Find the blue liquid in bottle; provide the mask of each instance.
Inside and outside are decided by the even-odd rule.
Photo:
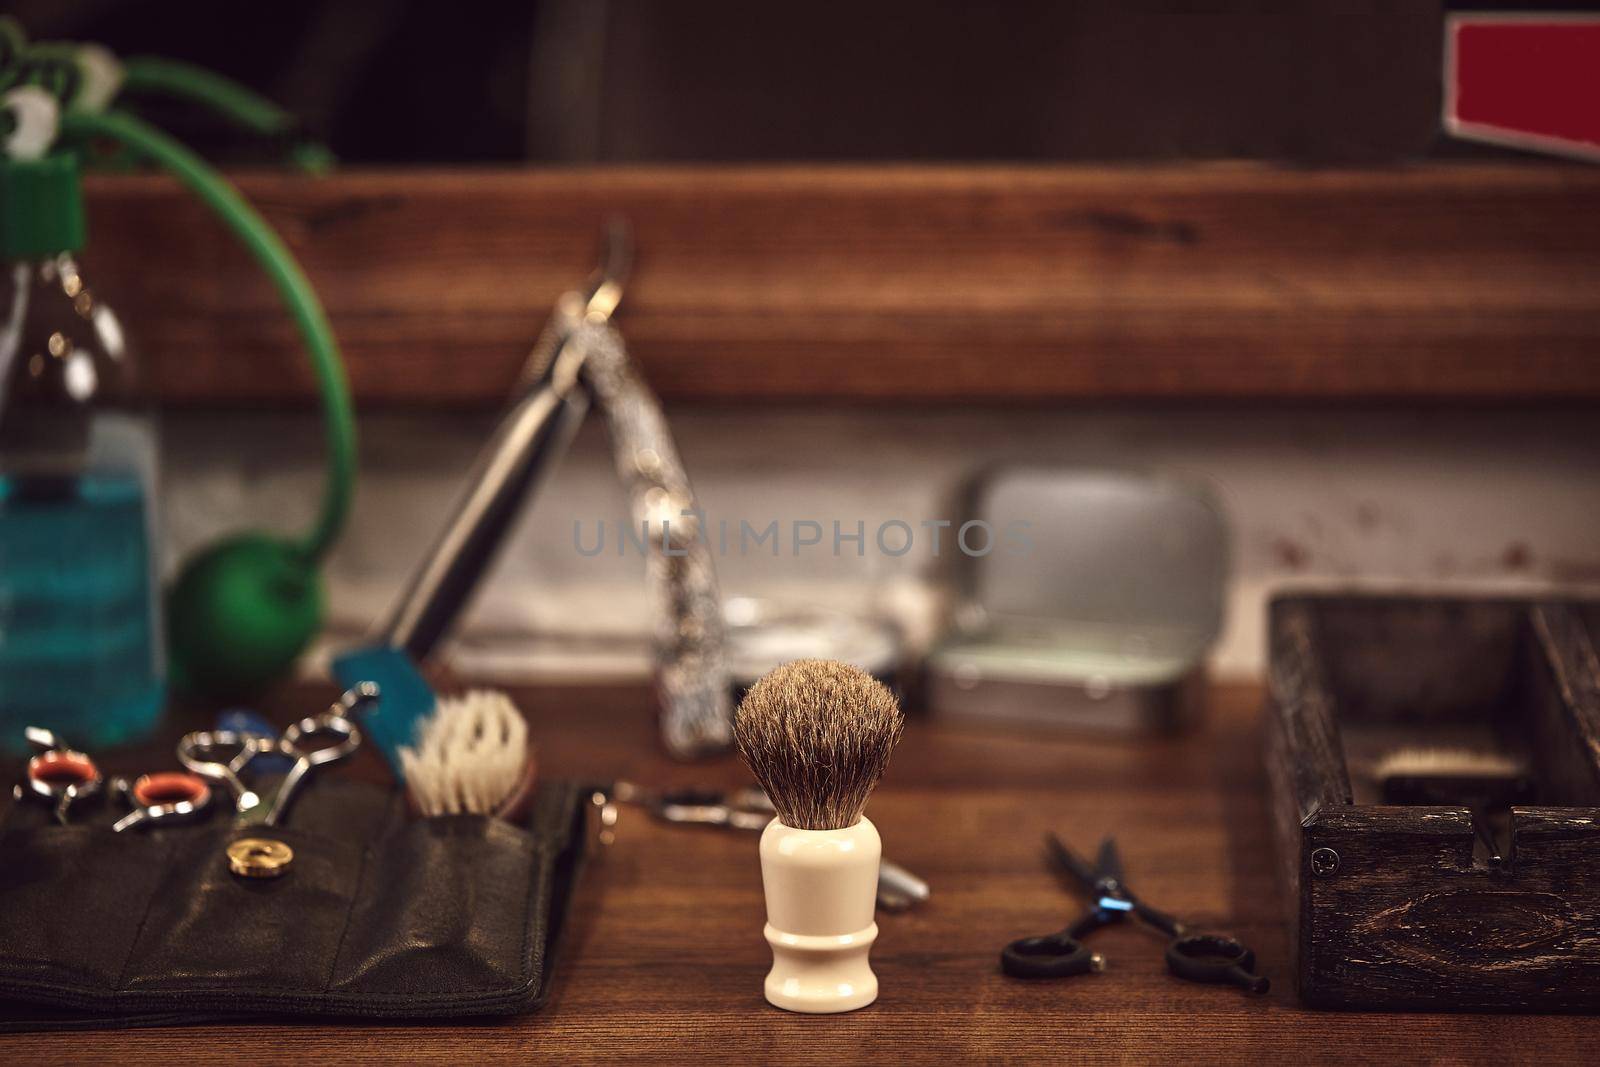
[[[0,747],[17,750],[24,725],[45,725],[78,746],[92,750],[128,740],[149,730],[161,711],[165,695],[159,630],[156,624],[145,483],[136,471],[90,470],[74,475],[0,475]]]
[[[38,159],[0,158],[0,206],[6,219],[30,218],[32,227],[0,227],[0,752],[15,753],[25,747],[24,727],[37,726],[90,753],[149,732],[164,704],[165,663],[154,563],[154,503],[158,464],[155,424],[143,401],[138,362],[111,307],[80,271],[76,255],[84,238],[75,158],[71,154]]]

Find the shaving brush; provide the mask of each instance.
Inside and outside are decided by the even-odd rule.
[[[768,921],[764,932],[774,957],[764,988],[767,1001],[780,1008],[803,1013],[842,1013],[874,1002],[879,985],[867,958],[878,931],[873,917],[882,846],[877,830],[862,812],[903,731],[904,719],[893,695],[866,672],[838,661],[800,660],[779,667],[760,679],[748,692],[736,712],[734,730],[738,751],[778,813],[761,835],[760,854]]]

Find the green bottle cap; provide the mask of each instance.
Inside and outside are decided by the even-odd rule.
[[[85,241],[85,218],[80,177],[76,157],[68,153],[56,153],[37,160],[0,159],[0,258],[8,261],[41,259],[81,249]]]

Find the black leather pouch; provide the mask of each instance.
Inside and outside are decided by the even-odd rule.
[[[202,824],[112,832],[110,812],[90,809],[63,827],[40,805],[13,803],[0,826],[0,1029],[163,1025],[241,1017],[323,1015],[415,1018],[518,1013],[536,1008],[545,994],[554,946],[582,853],[587,792],[571,783],[542,783],[527,818],[517,824],[482,816],[409,817],[398,792],[330,777],[304,792],[284,827],[237,829],[223,810]],[[247,836],[277,838],[294,851],[286,873],[273,879],[245,879],[231,873],[225,851],[230,841]]]

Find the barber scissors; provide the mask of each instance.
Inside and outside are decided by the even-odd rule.
[[[70,808],[77,802],[97,794],[101,789],[103,777],[98,765],[85,753],[72,749],[51,731],[36,727],[27,727],[24,732],[28,743],[38,751],[26,763],[25,784],[15,787],[14,796],[18,799],[29,796],[47,803],[52,807],[56,820],[63,825],[67,825]]]
[[[305,718],[287,727],[279,737],[223,730],[198,731],[185,735],[178,744],[178,760],[194,774],[223,783],[234,796],[237,826],[274,826],[280,823],[308,776],[320,767],[345,760],[361,745],[361,733],[351,718],[378,698],[378,686],[366,681],[346,691],[325,713]],[[263,756],[283,756],[293,761],[287,774],[260,792],[245,781],[254,777],[250,766]]]
[[[1192,933],[1173,917],[1143,902],[1127,887],[1116,842],[1108,837],[1103,841],[1093,866],[1052,833],[1045,840],[1052,860],[1095,900],[1092,909],[1058,933],[1011,941],[1001,952],[1002,969],[1010,976],[1028,979],[1064,977],[1105,970],[1105,958],[1084,946],[1081,939],[1096,929],[1136,918],[1171,938],[1164,952],[1169,971],[1178,978],[1194,982],[1236,985],[1253,993],[1266,993],[1270,979],[1256,973],[1254,952],[1232,936]]]

